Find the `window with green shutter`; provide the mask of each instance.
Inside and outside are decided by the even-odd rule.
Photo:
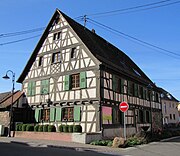
[[[87,87],[86,76],[86,72],[81,72],[80,75],[80,88],[86,88]]]
[[[74,106],[74,121],[81,121],[81,106]]]
[[[56,115],[55,120],[57,121],[61,121],[62,117],[61,113],[62,115],[62,108],[58,107],[56,109]]]
[[[41,83],[41,94],[48,94],[49,92],[49,79],[47,80],[42,80]]]
[[[30,96],[34,96],[35,94],[36,87],[36,83],[33,81],[32,81],[28,83],[28,88],[27,95]]]
[[[64,89],[65,90],[70,90],[70,75],[65,75]]]
[[[50,108],[50,121],[55,121],[55,108]]]

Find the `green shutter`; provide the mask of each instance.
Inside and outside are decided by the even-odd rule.
[[[38,122],[40,121],[40,113],[41,109],[40,108],[36,108],[35,111],[35,121]]]
[[[55,120],[57,121],[61,121],[61,116],[62,108],[58,107],[56,109],[56,116]]]
[[[66,75],[65,78],[64,86],[64,90],[70,90],[70,75]]]
[[[31,96],[31,82],[29,82],[28,85],[27,95],[30,96]]]
[[[124,93],[124,79],[121,79],[121,93]]]
[[[137,97],[138,95],[138,85],[136,84],[134,84],[134,96]]]
[[[132,82],[128,81],[127,81],[128,93],[128,95],[131,95],[130,90],[130,83]]]
[[[49,80],[42,80],[41,83],[41,94],[48,94],[49,92]]]
[[[74,121],[80,121],[81,115],[81,107],[79,106],[74,106]]]
[[[36,91],[36,82],[32,82],[31,85],[31,94],[32,96],[35,95]]]
[[[145,89],[143,86],[143,98],[144,100],[146,95],[144,94],[146,94]]]
[[[50,108],[50,121],[55,121],[55,108]]]
[[[112,87],[113,91],[116,91],[116,80],[115,75],[112,75]]]
[[[81,72],[80,75],[80,88],[86,88],[87,87],[86,76],[86,72]]]
[[[146,111],[144,109],[143,114],[143,123],[146,123]]]

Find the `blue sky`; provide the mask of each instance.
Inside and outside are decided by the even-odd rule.
[[[93,0],[89,1],[81,0],[76,1],[74,0],[11,0],[1,0],[0,7],[0,23],[1,21],[0,30],[0,34],[23,31],[47,26],[48,23],[56,8],[58,8],[70,17],[74,18],[79,16],[88,15],[87,17],[120,31],[144,41],[176,53],[180,55],[180,17],[180,3],[159,8],[142,11],[123,14],[117,14],[99,17],[89,15],[96,13],[122,9],[160,1],[160,0],[103,0]],[[179,70],[180,64],[180,56],[169,57],[170,54],[165,55],[163,51],[152,48],[148,48],[130,40],[118,35],[116,35],[89,22],[87,22],[87,27],[90,29],[94,28],[97,34],[101,36],[116,46],[127,54],[149,77],[157,85],[164,88],[177,98],[180,100],[180,74]],[[15,72],[17,79],[25,66],[29,58],[39,39],[39,37],[24,41],[12,44],[2,45],[4,43],[37,35],[42,33],[42,31],[33,33],[11,37],[0,37],[0,77],[2,77],[9,69]],[[6,81],[0,78],[0,92],[11,91],[12,85],[11,81]],[[21,85],[16,83],[15,88],[17,89],[21,89]],[[82,24],[84,22],[77,20]],[[178,0],[171,0],[174,2]]]

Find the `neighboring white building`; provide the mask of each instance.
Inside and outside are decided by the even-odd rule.
[[[162,108],[163,120],[163,124],[179,123],[177,122],[179,122],[179,118],[178,107],[179,101],[169,93],[163,89],[161,87],[162,92],[161,96]]]

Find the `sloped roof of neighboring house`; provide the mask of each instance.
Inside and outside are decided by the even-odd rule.
[[[47,36],[50,28],[57,15],[60,14],[64,17],[69,24],[70,26],[85,45],[96,58],[105,65],[109,65],[112,69],[116,69],[116,71],[120,71],[129,76],[136,79],[150,84],[156,88],[156,87],[152,82],[136,64],[123,52],[101,37],[99,36],[95,33],[89,30],[72,19],[57,9],[50,21],[47,27],[39,41],[39,42],[36,47],[25,67],[21,75],[20,76],[17,81],[18,82],[22,83],[22,82],[29,71],[31,66],[33,63],[44,40]]]
[[[159,88],[159,89],[161,92],[161,98],[164,100],[172,101],[179,102],[175,97],[164,89],[163,88]]]
[[[3,92],[5,93],[0,93],[0,102],[7,98],[7,97],[11,95],[11,92]]]
[[[5,95],[6,94],[7,96],[3,98],[0,102],[0,108],[5,108],[11,105],[12,103],[12,96],[11,92],[6,92],[11,94],[9,94],[3,93],[1,93],[0,96],[3,94]],[[16,91],[15,93],[14,91],[13,98],[13,105],[24,93],[20,91]]]

